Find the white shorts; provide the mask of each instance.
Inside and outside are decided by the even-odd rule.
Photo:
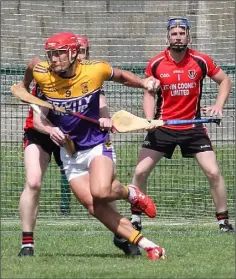
[[[76,152],[73,156],[74,157],[69,157],[69,156],[64,148],[62,146],[61,149],[60,155],[63,163],[63,167],[65,171],[66,176],[68,180],[69,181],[75,178],[86,174],[88,171],[90,163],[94,157],[101,155],[107,156],[107,157],[111,158],[115,165],[116,163],[116,156],[115,151],[111,143],[110,142],[106,142],[98,145],[90,149],[85,150]]]

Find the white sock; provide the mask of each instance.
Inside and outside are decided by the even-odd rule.
[[[218,225],[223,224],[225,224],[225,221],[228,219],[222,219],[218,221],[217,220]]]
[[[144,237],[139,241],[138,246],[143,249],[158,247],[158,245],[157,245],[151,241]]]
[[[26,244],[22,244],[22,248],[27,247],[34,247],[34,245],[30,243]]]
[[[127,186],[129,190],[129,195],[128,200],[131,201],[132,201],[135,196],[136,196],[136,192],[134,188],[133,190],[133,187]]]

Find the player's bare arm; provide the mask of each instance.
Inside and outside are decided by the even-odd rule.
[[[113,72],[114,70],[112,80],[116,82],[118,82],[130,87],[141,88],[147,89],[147,90],[151,91],[155,91],[159,88],[160,84],[160,81],[156,79],[152,76],[148,77],[149,78],[142,79],[138,76],[129,71],[123,70],[116,68],[115,69],[114,67]]]
[[[50,122],[43,118],[38,114],[34,112],[33,117],[34,124],[34,128],[40,132],[45,134],[49,134],[52,140],[58,145],[63,145],[65,142],[65,136],[58,127],[53,126]],[[28,64],[24,74],[23,80],[18,83],[17,86],[29,90],[30,83],[32,82],[33,78],[33,70],[36,65],[40,62],[40,59],[36,57],[31,60]],[[46,108],[41,108],[43,107],[39,108],[39,109],[43,115],[47,115],[48,113],[48,109]]]
[[[29,90],[30,85],[34,78],[33,77],[33,69],[40,61],[41,60],[37,57],[35,57],[28,63],[24,73],[24,77],[23,77],[22,81],[21,81],[16,85],[19,87],[25,88],[28,92]]]
[[[39,108],[40,113],[35,113],[34,111],[33,118],[34,128],[38,131],[45,134],[50,135],[51,130],[54,126],[46,119],[42,118],[41,115],[47,116],[49,112],[49,110],[48,108],[40,107]]]
[[[24,75],[22,82],[24,86],[28,91],[29,89],[29,87],[33,79],[33,70],[34,66],[40,62],[40,59],[37,57],[36,57],[32,59],[28,64],[25,70]]]
[[[22,81],[20,81],[17,85],[17,86],[25,88],[28,92],[29,90],[30,85],[34,78],[33,77],[33,68],[41,61],[40,58],[36,57],[32,59],[31,59],[29,63],[28,63],[24,73],[24,77],[23,77]]]
[[[61,146],[65,144],[65,136],[63,132],[57,127],[56,127],[49,121],[48,120],[41,117],[40,114],[34,112],[33,117],[34,128],[40,132],[46,134],[50,135],[50,137],[54,143]],[[46,116],[47,114],[48,116],[49,109],[47,108],[40,107],[41,114]]]
[[[151,91],[145,90],[144,93],[143,102],[143,106],[144,114],[147,120],[151,120],[154,119],[155,111],[155,99],[156,93]],[[154,130],[152,129],[157,128],[153,125],[146,129],[148,131]]]
[[[99,113],[100,119],[99,117],[100,126],[101,128],[106,129],[111,129],[112,127],[112,121],[109,115],[109,113],[108,109],[105,95],[101,94],[100,93],[99,106]]]
[[[150,120],[154,119],[155,109],[155,97],[156,93],[155,92],[151,92],[147,90],[144,91],[143,104],[144,114],[147,119]]]
[[[219,83],[218,95],[216,101],[214,105],[202,108],[202,112],[206,113],[210,112],[210,116],[214,116],[218,115],[223,116],[223,108],[226,101],[230,93],[231,87],[231,80],[223,70],[220,70],[216,75],[211,78],[214,80],[218,85]]]
[[[33,118],[34,124],[34,128],[40,132],[45,134],[49,134],[52,140],[58,145],[63,145],[65,142],[65,136],[58,127],[53,126],[52,124],[38,114],[34,112]],[[28,64],[24,74],[23,80],[18,83],[17,86],[21,88],[23,88],[29,91],[29,87],[33,79],[33,69],[40,61],[40,59],[36,57],[31,60]],[[43,107],[39,108],[39,109],[43,115],[47,115],[48,113],[48,109],[46,108],[41,108]]]

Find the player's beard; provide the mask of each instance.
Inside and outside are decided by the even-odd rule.
[[[183,45],[170,44],[170,48],[174,51],[180,53],[178,52],[182,52],[187,48],[187,44]]]

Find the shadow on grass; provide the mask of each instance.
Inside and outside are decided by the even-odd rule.
[[[36,256],[34,257],[71,257],[86,258],[90,258],[88,257],[94,258],[98,257],[99,258],[119,258],[128,259],[141,258],[141,256],[126,256],[121,254],[107,253],[94,253],[93,251],[93,254],[89,253],[43,253],[39,254]]]

